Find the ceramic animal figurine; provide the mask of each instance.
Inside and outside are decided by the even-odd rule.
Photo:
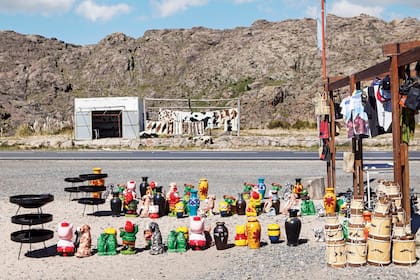
[[[134,254],[136,253],[135,244],[136,239],[136,235],[138,232],[138,226],[130,221],[126,221],[124,228],[120,228],[120,236],[122,239],[123,249],[121,250],[121,254]]]
[[[164,246],[162,240],[162,236],[160,231],[159,226],[156,222],[152,222],[149,224],[149,228],[152,233],[152,241],[150,253],[151,255],[155,255],[164,253]]]
[[[70,256],[74,254],[75,248],[73,241],[72,243],[73,233],[73,224],[70,223],[66,221],[65,221],[58,223],[58,228],[57,232],[59,237],[59,240],[57,244],[57,253],[62,256]]]
[[[214,195],[208,195],[207,197],[201,205],[200,203],[199,214],[202,217],[210,217],[208,216],[214,215],[214,211],[216,196]]]
[[[207,247],[207,243],[204,226],[204,222],[202,218],[198,216],[195,216],[190,218],[190,226],[189,243],[190,247],[194,250],[201,250],[206,248]]]
[[[85,257],[91,256],[91,234],[90,230],[91,230],[90,226],[86,224],[85,224],[80,227],[80,242],[76,254],[75,252],[75,256],[80,258]]]

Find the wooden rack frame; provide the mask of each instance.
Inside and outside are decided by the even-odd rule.
[[[394,176],[394,182],[400,186],[403,200],[403,207],[406,213],[406,222],[409,223],[411,219],[410,194],[409,169],[408,152],[408,145],[401,142],[400,118],[401,112],[399,102],[400,95],[399,92],[400,79],[405,66],[415,62],[420,61],[420,41],[411,41],[413,42],[395,43],[383,45],[382,49],[383,53],[388,59],[371,67],[356,73],[349,76],[332,79],[328,78],[324,85],[325,92],[328,92],[328,96],[330,108],[331,130],[330,148],[331,152],[331,160],[327,162],[327,176],[328,186],[336,188],[336,181],[335,168],[336,164],[335,137],[335,123],[334,100],[333,91],[346,86],[350,86],[350,92],[361,88],[361,81],[367,81],[379,76],[390,75],[391,83],[392,126],[393,148]],[[363,167],[363,153],[362,138],[352,138],[352,149],[355,154],[353,178],[354,197],[363,198],[364,194]]]

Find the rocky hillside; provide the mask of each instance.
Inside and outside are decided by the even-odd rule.
[[[218,30],[204,28],[152,30],[145,32],[143,37],[136,39],[120,33],[111,34],[96,44],[84,46],[72,45],[54,38],[50,39],[35,35],[25,35],[10,31],[0,31],[0,124],[4,134],[13,134],[20,125],[29,125],[33,130],[55,131],[72,126],[73,102],[74,97],[125,96],[180,98],[241,98],[241,126],[247,128],[264,128],[271,120],[281,120],[292,124],[297,120],[314,121],[311,99],[322,90],[320,53],[316,47],[316,21],[311,18],[278,22],[256,21],[249,27],[239,27],[234,29]],[[420,21],[410,18],[399,21],[386,22],[367,15],[351,18],[341,18],[329,14],[327,21],[327,64],[329,76],[350,74],[384,60],[381,47],[388,42],[420,40]]]

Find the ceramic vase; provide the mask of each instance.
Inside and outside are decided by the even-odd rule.
[[[223,250],[228,248],[228,230],[224,222],[216,222],[216,227],[215,227],[213,232],[214,236],[214,239],[217,250]]]
[[[246,225],[246,232],[248,243],[248,247],[251,249],[259,249],[260,247],[261,230],[261,226],[259,222],[256,217],[249,217],[247,222]]]
[[[275,214],[278,215],[279,215],[280,211],[280,200],[278,196],[278,193],[277,192],[273,192],[272,195],[272,206],[275,210]]]
[[[190,197],[188,202],[189,204],[189,215],[192,216],[197,216],[198,209],[200,204],[200,200],[199,200],[197,191],[196,189],[192,189],[190,192]]]
[[[245,215],[246,211],[246,202],[244,198],[243,197],[243,193],[239,193],[238,196],[238,200],[236,202],[236,211],[238,215]]]
[[[334,193],[334,188],[326,188],[326,193],[323,198],[324,206],[326,214],[331,214],[335,213],[336,209],[336,196]]]
[[[122,202],[119,196],[119,192],[117,191],[113,191],[112,194],[113,196],[111,200],[110,201],[110,205],[113,218],[114,217],[119,217],[121,213],[122,207]]]
[[[266,185],[264,181],[266,180],[263,178],[258,178],[258,192],[262,195],[262,199],[264,199],[266,190]]]
[[[199,198],[202,202],[203,201],[207,198],[208,194],[208,180],[205,178],[201,178],[199,181],[198,189],[199,193]]]
[[[158,205],[159,209],[159,217],[165,216],[166,214],[166,200],[162,194],[162,186],[157,186],[156,188],[156,192],[153,197],[153,203],[154,205]]]
[[[146,192],[149,185],[148,182],[148,177],[142,177],[142,181],[139,186],[140,196],[141,199],[145,194],[146,196]]]
[[[299,237],[301,229],[301,222],[299,218],[297,216],[298,210],[296,209],[289,209],[289,216],[286,220],[285,222],[285,226],[287,241],[287,245],[290,246],[297,246],[299,243]]]

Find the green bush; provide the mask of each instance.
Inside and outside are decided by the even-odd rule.
[[[290,123],[276,119],[269,122],[267,126],[268,129],[280,128],[289,129],[290,127]]]
[[[19,137],[24,137],[29,136],[33,134],[33,132],[29,125],[27,124],[22,124],[18,126],[16,130],[15,135]]]
[[[312,128],[310,129],[316,128],[316,124],[314,123],[312,123],[308,121],[297,120],[292,126],[293,129],[303,129]]]

